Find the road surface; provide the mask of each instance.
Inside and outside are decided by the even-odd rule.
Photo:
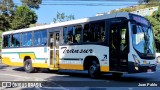
[[[75,71],[65,70],[61,70],[57,73],[50,73],[46,70],[45,69],[38,73],[26,73],[22,67],[11,67],[1,64],[0,65],[0,83],[7,81],[18,81],[18,82],[22,81],[21,83],[25,81],[31,82],[33,81],[37,81],[41,83],[43,83],[42,87],[30,88],[22,87],[8,88],[4,87],[0,87],[0,89],[5,90],[18,90],[16,89],[25,90],[31,90],[29,89],[38,90],[55,90],[53,89],[60,90],[103,90],[154,90],[160,90],[160,87],[155,86],[154,85],[158,84],[158,86],[160,86],[160,64],[158,64],[156,72],[133,74],[125,74],[121,77],[119,78],[115,78],[110,74],[104,74],[98,79],[93,79],[89,78],[86,71]],[[139,84],[144,85],[150,84],[155,87],[148,86],[147,88],[143,86],[141,87],[138,86]]]

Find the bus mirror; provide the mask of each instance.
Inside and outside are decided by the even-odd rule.
[[[136,25],[133,25],[132,28],[133,34],[137,34],[137,29]]]

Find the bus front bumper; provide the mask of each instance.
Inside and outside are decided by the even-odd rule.
[[[144,65],[138,66],[139,70],[139,72],[152,72],[156,71],[156,65],[151,64],[149,65]]]
[[[128,73],[135,73],[148,72],[155,72],[156,70],[156,66],[158,65],[154,64],[145,64],[137,65],[133,62],[129,62],[128,65]]]

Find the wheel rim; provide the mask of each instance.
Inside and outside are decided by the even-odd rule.
[[[26,68],[25,66],[26,70],[29,70],[31,68],[30,63],[26,63]]]
[[[94,77],[95,72],[96,70],[96,66],[94,65],[93,64],[90,68],[89,73],[90,71],[90,76],[93,77]]]

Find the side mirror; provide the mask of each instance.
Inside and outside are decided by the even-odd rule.
[[[132,27],[133,34],[137,34],[137,27],[138,26],[134,25]]]

